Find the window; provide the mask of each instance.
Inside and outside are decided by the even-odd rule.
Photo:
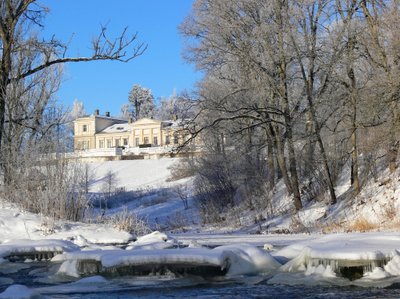
[[[99,148],[104,148],[104,140],[99,140]]]
[[[165,144],[168,145],[170,144],[170,136],[166,136],[165,140]]]
[[[136,137],[135,140],[135,145],[136,147],[139,146],[139,141],[140,143],[139,138],[140,137]]]
[[[178,144],[179,142],[179,140],[178,135],[175,135],[174,138],[174,144]]]
[[[83,150],[85,150],[89,148],[89,141],[83,141],[82,144]]]
[[[120,143],[120,139],[116,139],[115,142],[115,147],[119,147]]]
[[[109,139],[107,141],[107,148],[111,148],[112,146],[112,141],[113,140]]]
[[[123,140],[123,144],[124,146],[128,146],[128,138],[124,138]]]
[[[82,126],[82,130],[83,132],[87,132],[87,128],[88,129],[86,124]]]
[[[158,138],[159,137],[155,136],[153,138],[153,143],[154,145],[158,145]]]
[[[149,137],[144,137],[144,144],[149,144]]]

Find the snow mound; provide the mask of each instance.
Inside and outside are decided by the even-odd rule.
[[[136,241],[134,242],[129,244],[129,246],[125,249],[129,250],[136,249],[144,249],[148,250],[155,249],[168,249],[173,248],[178,246],[178,242],[173,238],[164,233],[162,233],[158,231],[156,231],[144,236],[138,237]]]
[[[66,240],[70,240],[76,244],[80,246],[87,246],[91,244],[124,244],[136,238],[130,233],[124,231],[120,231],[115,228],[108,225],[100,224],[92,224],[76,223],[68,230],[61,230],[51,235],[51,238],[61,239]]]
[[[229,269],[227,274],[230,276],[255,274],[270,272],[278,268],[282,265],[277,261],[267,252],[251,245],[244,244],[242,245],[230,245],[218,247],[212,250],[221,252],[221,254],[223,259],[228,261],[229,265]]]

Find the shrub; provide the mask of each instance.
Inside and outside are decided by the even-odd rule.
[[[138,235],[145,235],[151,232],[148,223],[144,219],[140,218],[137,214],[133,212],[129,212],[127,207],[124,207],[122,211],[111,216],[108,221],[116,228],[119,230],[124,231]]]
[[[89,207],[87,195],[85,187],[85,171],[82,169],[84,165],[76,162],[71,162],[64,158],[55,159],[50,157],[46,157],[36,161],[33,165],[26,165],[13,175],[11,182],[4,186],[3,192],[5,199],[16,204],[24,210],[39,214],[45,217],[49,217],[53,219],[59,219],[77,221],[83,220],[86,211]]]

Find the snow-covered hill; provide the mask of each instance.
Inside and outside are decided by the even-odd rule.
[[[109,201],[105,216],[111,217],[124,210],[134,213],[147,222],[152,229],[177,232],[186,231],[259,233],[325,233],[332,232],[397,230],[400,226],[398,216],[400,209],[400,192],[399,171],[393,174],[383,172],[373,180],[364,183],[362,192],[354,198],[349,197],[348,173],[344,172],[336,188],[339,196],[338,204],[330,206],[325,200],[305,202],[305,207],[298,214],[293,214],[291,199],[287,193],[282,182],[278,184],[271,198],[273,214],[270,208],[252,210],[244,205],[223,215],[226,222],[214,225],[202,225],[198,210],[192,197],[192,178],[175,181],[170,180],[170,167],[179,162],[179,158],[152,160],[111,161],[89,164],[92,173],[89,190],[94,198],[101,198],[107,174],[112,172],[115,177],[114,188],[123,191]],[[75,238],[79,236],[98,243],[109,241],[109,233],[121,241],[126,241],[127,235],[116,231],[109,225],[101,225],[97,228],[88,224],[63,224],[49,223],[49,219],[23,212],[9,204],[2,202],[0,208],[0,240],[16,238],[37,239],[45,235],[67,238]],[[187,210],[176,189],[180,186],[185,188],[188,198],[189,207]],[[97,206],[94,214],[88,216],[95,218],[102,212]],[[94,230],[99,238],[93,238]],[[101,232],[104,228],[105,236]]]

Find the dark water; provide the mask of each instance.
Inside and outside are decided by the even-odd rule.
[[[102,298],[230,298],[300,298],[304,299],[311,298],[400,298],[400,284],[395,284],[386,288],[346,286],[342,287],[325,285],[321,286],[274,284],[268,282],[271,277],[259,276],[242,277],[232,280],[225,279],[213,280],[207,280],[197,277],[174,278],[174,277],[138,277],[104,278],[100,277],[96,280],[81,282],[56,280],[53,276],[57,267],[49,263],[40,262],[31,264],[3,263],[0,268],[0,294],[11,284],[22,284],[36,290],[44,298],[57,298],[61,299],[72,298],[83,298],[87,299]]]
[[[385,289],[353,287],[331,287],[272,285],[265,281],[257,284],[227,283],[220,283],[204,284],[188,286],[176,286],[173,282],[171,286],[166,285],[150,287],[133,287],[130,289],[120,290],[116,289],[105,292],[83,293],[71,293],[63,295],[52,294],[51,298],[128,298],[227,298],[328,298],[400,298],[400,288]]]

